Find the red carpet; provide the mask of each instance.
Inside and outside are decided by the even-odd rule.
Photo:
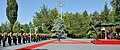
[[[64,42],[56,42],[53,44],[93,44],[90,42],[84,42],[77,40],[68,40]]]
[[[33,44],[35,45],[28,46],[21,48],[15,49],[18,50],[31,50],[35,48],[43,46],[49,44],[93,44],[90,42],[84,42],[77,40],[66,40],[63,42],[59,42],[56,40],[52,40],[50,41],[44,42],[37,44]]]
[[[18,50],[30,50],[34,48],[42,46],[50,43],[53,43],[57,40],[50,40],[52,41],[43,42],[39,44],[36,44],[29,46],[23,48],[15,49]]]
[[[97,40],[92,40],[91,43],[96,44],[120,44],[120,40],[114,40],[104,39],[101,39]]]

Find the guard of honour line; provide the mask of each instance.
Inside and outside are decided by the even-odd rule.
[[[51,37],[51,36],[47,34],[42,34],[38,33],[34,34],[36,33],[31,33],[31,37],[30,39],[30,34],[28,33],[0,33],[0,46],[6,47],[7,42],[9,45],[10,46],[12,46],[12,42],[14,45],[23,44],[34,42],[38,42],[44,40],[50,39]]]

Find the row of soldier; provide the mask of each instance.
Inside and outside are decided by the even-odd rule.
[[[44,33],[44,35],[32,33],[31,35],[28,33],[12,33],[14,34],[10,33],[3,33],[5,34],[0,33],[0,46],[2,45],[1,43],[3,43],[3,46],[4,48],[6,44],[6,41],[8,41],[9,46],[13,46],[12,45],[13,42],[16,46],[18,43],[20,44],[24,43],[23,44],[32,42],[36,42],[48,39],[50,39],[51,36],[49,35],[45,35]]]

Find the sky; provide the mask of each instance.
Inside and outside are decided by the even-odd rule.
[[[35,15],[35,12],[39,11],[41,6],[44,4],[48,6],[48,8],[52,9],[52,8],[56,7],[58,10],[60,14],[60,7],[58,7],[58,1],[64,1],[65,6],[63,8],[63,13],[68,12],[66,11],[70,12],[74,12],[73,13],[77,12],[81,13],[86,10],[88,13],[89,14],[94,12],[95,11],[101,12],[104,8],[105,2],[106,2],[109,8],[109,9],[113,9],[112,8],[110,4],[110,0],[17,0],[18,6],[18,14],[17,21],[18,21],[22,24],[28,23],[33,20],[33,16]],[[0,24],[5,22],[8,21],[6,14],[6,7],[7,5],[6,4],[7,0],[0,0]]]

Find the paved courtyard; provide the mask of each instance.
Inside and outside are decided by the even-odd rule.
[[[35,42],[24,44],[20,45],[16,45],[7,47],[1,47],[0,49],[3,50],[10,50],[23,49],[23,48],[26,49],[39,50],[120,50],[120,45],[96,45],[89,42],[93,39],[62,39],[61,42],[59,42],[55,39],[51,39],[53,40],[47,40],[40,42],[35,43]]]

